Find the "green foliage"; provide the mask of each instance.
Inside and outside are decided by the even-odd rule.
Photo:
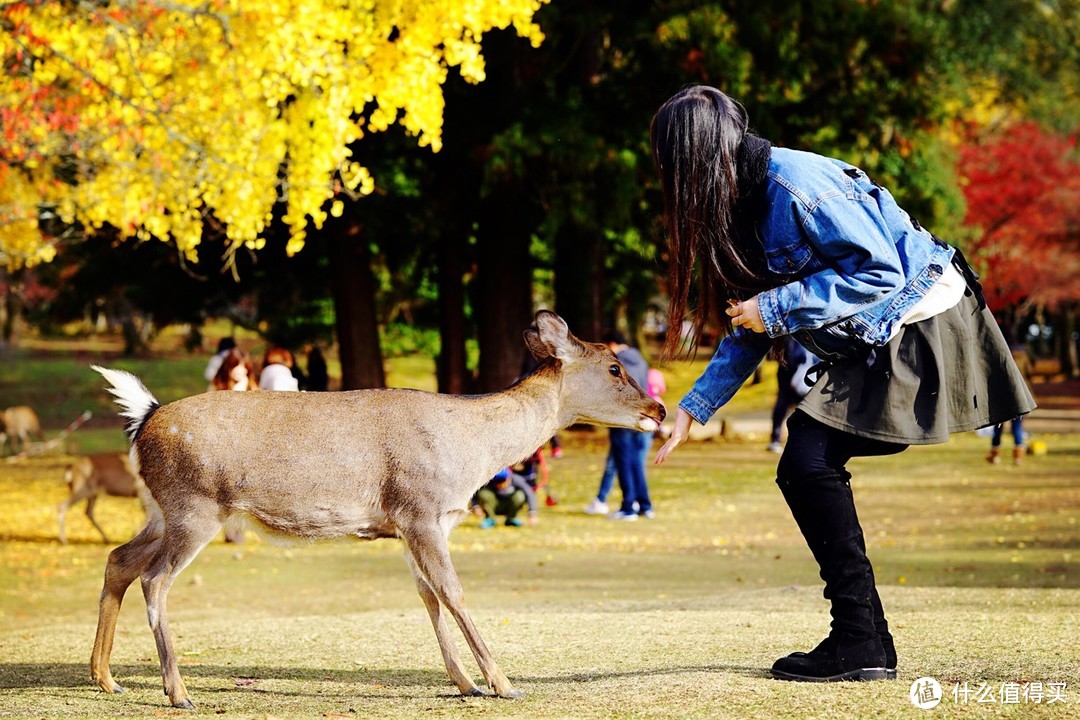
[[[390,358],[419,354],[429,357],[433,357],[438,354],[439,344],[438,330],[417,327],[406,323],[390,323],[382,331],[380,335],[380,343],[384,356]]]
[[[120,423],[112,396],[106,392],[100,376],[89,368],[91,364],[104,364],[137,374],[161,402],[168,402],[205,391],[207,385],[202,375],[207,359],[203,356],[186,356],[165,360],[158,358],[119,358],[114,349],[107,353],[82,353],[79,357],[42,355],[36,357],[25,355],[5,359],[0,365],[0,408],[20,404],[30,405],[37,413],[48,438],[89,409],[94,416],[87,428],[119,427]]]
[[[946,4],[951,32],[943,37],[939,50],[941,57],[936,69],[941,79],[941,92],[963,105],[977,104],[988,93],[995,97],[998,110],[1011,110],[1011,114],[1023,116],[1066,133],[1076,131],[1080,98],[1080,3],[1075,0],[957,0]]]

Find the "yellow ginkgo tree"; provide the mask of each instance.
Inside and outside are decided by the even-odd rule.
[[[48,227],[79,228],[91,233],[107,225],[126,238],[168,240],[193,259],[208,225],[228,239],[229,248],[259,247],[275,207],[283,207],[291,253],[302,248],[308,228],[320,228],[329,213],[341,213],[342,201],[372,192],[375,180],[349,147],[359,138],[399,122],[423,147],[440,148],[443,107],[442,85],[451,66],[474,83],[485,79],[480,39],[488,29],[512,27],[536,46],[543,36],[531,18],[545,0],[135,0],[29,1],[0,3],[0,263],[13,268],[50,260],[55,251]]]

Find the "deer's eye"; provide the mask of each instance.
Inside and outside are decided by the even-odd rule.
[[[609,367],[609,371],[613,377],[619,377],[621,373],[621,370],[619,366],[614,364]]]

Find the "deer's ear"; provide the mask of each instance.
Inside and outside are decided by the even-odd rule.
[[[582,344],[569,331],[568,327],[564,320],[554,312],[542,310],[536,314],[534,325],[524,332],[526,345],[536,360],[541,361],[549,357],[554,357],[565,362],[569,362],[581,355]]]
[[[551,355],[550,349],[545,346],[541,340],[537,330],[534,326],[525,330],[523,334],[526,346],[534,359],[538,362],[542,361]]]

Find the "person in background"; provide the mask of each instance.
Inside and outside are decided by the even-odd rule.
[[[553,459],[560,459],[564,457],[564,452],[557,434],[550,439],[551,455]]]
[[[319,346],[312,346],[307,355],[307,376],[305,389],[309,391],[318,392],[328,391],[329,379],[327,365]]]
[[[522,476],[537,495],[538,499],[542,489],[545,494],[545,505],[550,506],[558,505],[558,500],[551,487],[550,480],[550,470],[542,448],[540,448],[527,458],[510,468],[512,472]]]
[[[653,435],[626,428],[609,428],[610,450],[616,469],[622,494],[621,508],[607,516],[612,519],[626,521],[636,520],[640,517],[652,519],[655,515],[647,485],[645,466],[647,455],[652,443]],[[629,345],[624,335],[616,330],[607,331],[602,340],[616,356],[628,375],[643,389],[648,387],[648,364],[640,352]]]
[[[258,389],[258,379],[251,361],[247,354],[237,347],[233,347],[226,352],[212,381],[212,389],[217,390],[230,390],[245,391]]]
[[[614,454],[610,448],[605,462],[605,466],[596,496],[590,502],[584,509],[584,514],[595,515],[609,515],[609,509],[606,500],[613,486],[617,471]],[[647,384],[643,387],[649,395],[655,399],[662,401],[662,395],[667,391],[666,382],[662,372],[656,368],[649,368],[647,374]],[[647,442],[642,444],[644,449],[642,464],[646,468],[648,450],[651,446],[651,442]]]
[[[1022,464],[1025,451],[1025,441],[1022,416],[1018,416],[1010,421],[1012,435],[1014,444],[1013,453],[1013,461],[1016,466]],[[1001,460],[1000,456],[1004,427],[1004,422],[994,426],[991,441],[991,449],[986,459],[992,464],[999,464]]]
[[[1026,380],[1030,377],[1032,366],[1031,356],[1025,345],[1017,339],[1011,325],[1006,323],[1001,325],[1004,338],[1008,344],[1014,361]],[[1023,416],[1017,416],[1010,421],[1012,435],[1014,444],[1013,453],[1013,461],[1016,466],[1022,464],[1025,451],[1025,432],[1023,426]],[[1004,427],[1004,423],[999,423],[993,427],[991,438],[991,449],[986,459],[992,464],[999,464],[1001,460],[1000,456]]]
[[[647,375],[647,385],[645,389],[649,396],[658,401],[662,401],[662,395],[667,392],[666,381],[662,372],[657,368],[649,368]]]
[[[210,357],[204,372],[204,379],[209,383],[213,383],[214,379],[218,372],[223,360],[230,350],[236,347],[235,339],[231,337],[224,337],[219,340],[215,354]]]
[[[496,516],[506,516],[505,525],[519,528],[523,523],[517,516],[523,507],[528,507],[528,525],[535,525],[538,520],[536,496],[532,488],[524,477],[512,471],[508,468],[504,468],[476,493],[474,500],[474,513],[484,516],[479,527],[486,529],[496,526]]]
[[[609,507],[606,500],[611,491],[617,474],[617,470],[613,452],[609,443],[609,450],[605,462],[605,466],[596,495],[584,509],[584,514],[595,515],[609,515]]]
[[[299,384],[292,370],[294,363],[293,355],[289,350],[276,346],[270,346],[265,353],[263,367],[259,381],[259,389],[264,390],[295,391],[299,390]]]

